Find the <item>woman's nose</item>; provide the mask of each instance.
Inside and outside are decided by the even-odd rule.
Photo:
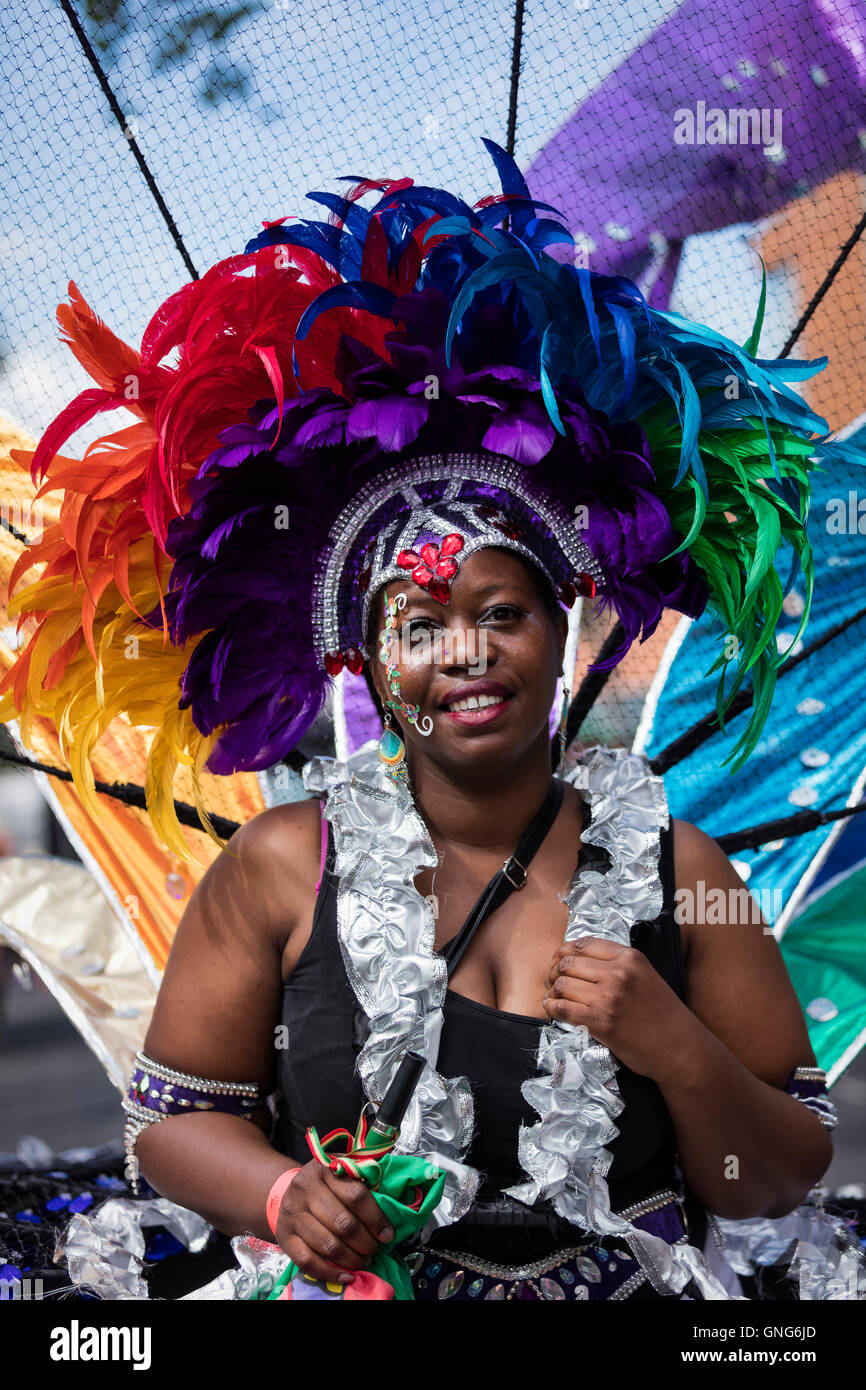
[[[483,674],[496,656],[487,631],[473,626],[461,625],[442,630],[441,652],[437,663],[444,670],[461,670],[470,672],[474,675]]]

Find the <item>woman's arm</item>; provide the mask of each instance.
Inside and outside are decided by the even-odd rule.
[[[157,1062],[195,1076],[225,1081],[256,1082],[263,1097],[274,1089],[274,1031],[279,1022],[282,952],[294,936],[309,930],[318,857],[319,805],[312,801],[265,811],[237,831],[197,885],[175,935],[143,1051]],[[162,1195],[199,1212],[227,1235],[249,1230],[266,1238],[264,1203],[273,1180],[290,1164],[268,1143],[269,1115],[265,1109],[255,1113],[258,1124],[217,1112],[174,1115],[149,1126],[138,1138],[136,1152],[143,1175]]]
[[[833,1152],[832,1137],[814,1112],[783,1090],[794,1067],[816,1065],[805,1021],[776,940],[732,864],[714,840],[690,823],[674,821],[675,875],[680,905],[700,902],[701,889],[722,888],[726,907],[719,920],[689,922],[684,933],[688,939],[686,1000],[694,1022],[685,1028],[679,1045],[656,1077],[674,1122],[681,1165],[696,1196],[719,1215],[734,1218],[784,1215],[798,1205],[829,1167]]]
[[[589,936],[561,947],[553,958],[546,1006],[552,1017],[582,1024],[626,1066],[657,1081],[673,1121],[680,1164],[691,1189],[708,1208],[723,1217],[781,1216],[794,1209],[825,1172],[832,1158],[832,1140],[815,1113],[783,1090],[794,1067],[815,1064],[803,1016],[777,944],[735,869],[714,840],[689,823],[674,820],[675,875],[679,905],[706,903],[714,889],[721,889],[726,906],[717,920],[689,922],[682,930],[687,944],[685,1002],[681,1001],[640,951]],[[739,906],[746,901],[754,911],[744,915]]]
[[[178,928],[143,1049],[153,1061],[196,1077],[226,1082],[256,1082],[263,1097],[274,1091],[276,1030],[279,1022],[284,960],[295,961],[310,932],[320,858],[319,802],[305,802],[265,811],[237,831],[197,886]],[[203,1216],[226,1235],[249,1233],[273,1241],[266,1219],[266,1201],[273,1181],[293,1163],[269,1144],[269,1113],[262,1107],[251,1120],[217,1111],[172,1115],[146,1127],[137,1140],[136,1153],[142,1173],[157,1192]],[[284,1197],[277,1229],[280,1244],[302,1268],[320,1278],[337,1279],[334,1265],[357,1269],[366,1263],[387,1223],[364,1183],[337,1178],[311,1161],[290,1185]]]

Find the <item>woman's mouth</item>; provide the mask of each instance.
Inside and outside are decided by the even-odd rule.
[[[479,692],[456,692],[456,698],[450,698],[443,705],[444,712],[456,722],[468,725],[479,725],[491,723],[502,715],[512,697],[512,693],[499,686],[495,686],[491,685]]]

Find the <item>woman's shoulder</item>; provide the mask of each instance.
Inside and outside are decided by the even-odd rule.
[[[243,1039],[256,1027],[256,1019],[277,1008],[280,977],[277,965],[287,939],[310,912],[319,866],[320,838],[320,805],[314,801],[266,809],[238,828],[198,882],[182,916],[173,941],[148,1038],[156,1056],[203,1056],[213,1042],[212,1011],[232,1023],[217,1032]],[[232,1075],[193,1061],[185,1069],[201,1074]],[[178,1039],[185,1038],[186,1053],[180,1050]]]
[[[320,871],[321,841],[321,803],[317,798],[266,808],[243,824],[231,837],[211,869],[217,871],[225,889],[256,906],[258,915],[273,923],[281,935],[290,928],[296,911],[313,896]]]
[[[673,872],[676,910],[685,956],[698,939],[704,940],[712,936],[719,937],[719,925],[733,925],[737,923],[737,914],[761,934],[767,926],[756,901],[745,911],[742,904],[749,896],[748,887],[725,852],[714,838],[693,823],[671,817]]]
[[[278,865],[283,871],[290,862],[298,866],[311,859],[318,866],[321,841],[322,807],[318,798],[307,799],[266,808],[241,826],[228,841],[226,848],[264,870],[270,865]]]
[[[321,802],[316,798],[308,798],[303,801],[286,802],[285,806],[269,806],[240,827],[228,842],[224,852],[237,857],[239,868],[266,880],[276,878],[283,883],[289,878],[299,885],[313,874],[313,881],[317,881],[321,850]]]
[[[726,882],[738,877],[733,865],[716,840],[696,825],[687,821],[671,817],[670,822],[672,836],[675,882],[677,889],[693,888],[697,882],[711,878],[720,878]]]

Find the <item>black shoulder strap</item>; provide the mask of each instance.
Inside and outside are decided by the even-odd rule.
[[[524,887],[529,864],[543,841],[557,816],[563,800],[563,783],[554,777],[548,797],[525,832],[513,854],[493,877],[482,892],[469,914],[461,930],[448,944],[443,953],[450,978],[481,923],[515,891]]]

